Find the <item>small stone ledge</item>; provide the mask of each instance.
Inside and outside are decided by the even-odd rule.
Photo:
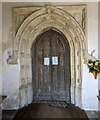
[[[9,56],[8,60],[7,58],[7,64],[9,64],[14,65],[19,63],[17,62],[18,56],[18,51],[14,51],[12,56]]]
[[[7,64],[9,64],[13,65],[18,64],[17,60],[16,60],[12,57],[7,59]]]

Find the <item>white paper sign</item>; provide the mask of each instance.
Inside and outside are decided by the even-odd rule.
[[[47,57],[45,57],[44,60],[44,65],[49,65],[50,59]]]
[[[58,65],[58,56],[54,56],[53,58],[52,56],[52,64],[54,65]]]

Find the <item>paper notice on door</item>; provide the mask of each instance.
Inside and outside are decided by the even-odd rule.
[[[53,58],[52,56],[52,65],[58,65],[58,56],[54,56]]]
[[[50,64],[50,60],[49,57],[45,57],[44,60],[44,65],[49,65]]]

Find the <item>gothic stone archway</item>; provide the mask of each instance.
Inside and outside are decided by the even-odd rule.
[[[70,47],[71,67],[71,102],[79,106],[81,106],[81,95],[82,75],[82,64],[87,61],[87,49],[84,29],[85,31],[85,25],[84,21],[85,17],[84,13],[85,9],[86,6],[82,5],[84,6],[63,6],[57,7],[49,6],[43,7],[23,8],[15,8],[14,11],[14,16],[15,20],[14,27],[13,35],[14,41],[14,48],[12,57],[11,57],[7,60],[8,64],[20,64],[20,68],[19,91],[19,101],[20,107],[21,107],[28,104],[32,102],[33,98],[32,81],[32,74],[31,55],[31,49],[32,45],[37,37],[45,31],[49,29],[53,29],[61,33],[65,36],[68,41]],[[77,10],[79,11],[75,13],[79,13],[78,17],[79,15],[84,18],[78,22],[77,15],[77,14],[75,19],[75,14],[73,16],[73,11]],[[27,15],[27,14],[23,16],[24,13],[27,13],[27,11],[31,11],[31,14]],[[19,17],[21,22],[20,24],[19,19]],[[16,22],[16,18],[18,18],[17,20]],[[82,23],[82,25],[79,24]],[[18,61],[19,58],[19,63]]]

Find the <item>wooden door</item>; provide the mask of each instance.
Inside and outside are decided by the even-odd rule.
[[[32,66],[33,84],[33,99],[36,100],[57,100],[70,102],[71,98],[70,87],[71,80],[70,73],[70,48],[68,42],[65,37],[61,34],[53,30],[49,30],[38,36],[38,37],[32,47]]]

